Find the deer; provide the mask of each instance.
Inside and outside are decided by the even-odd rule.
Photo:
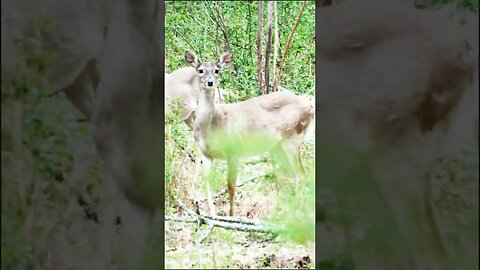
[[[176,70],[169,74],[165,72],[165,115],[167,116],[171,115],[175,102],[180,102],[178,104],[180,111],[179,119],[185,122],[192,130],[195,117],[195,112],[198,98],[199,86],[196,78],[197,74],[193,68],[185,67]]]
[[[237,103],[227,104],[214,104],[215,89],[219,83],[219,74],[221,70],[229,66],[233,60],[233,52],[223,53],[216,62],[201,62],[198,56],[189,51],[185,51],[185,62],[195,69],[198,74],[200,89],[198,103],[194,125],[194,136],[203,157],[202,175],[206,189],[208,207],[211,215],[215,215],[215,209],[211,197],[209,182],[213,159],[227,160],[228,172],[229,215],[234,217],[234,201],[239,159],[268,152],[276,156],[285,167],[294,177],[303,170],[300,154],[300,148],[307,129],[311,123],[314,113],[311,102],[305,97],[296,95],[290,92],[276,92]],[[254,143],[257,139],[261,142]]]
[[[55,55],[47,67],[37,74],[52,92],[62,91],[77,109],[87,117],[92,128],[92,137],[101,161],[104,175],[101,189],[106,199],[100,199],[98,242],[92,246],[98,255],[87,265],[78,265],[74,262],[70,265],[52,265],[53,269],[108,269],[113,259],[121,269],[139,269],[143,260],[146,243],[155,211],[164,203],[161,194],[163,182],[158,180],[162,173],[161,144],[158,140],[158,127],[162,126],[163,83],[157,70],[162,70],[162,65],[159,30],[161,26],[160,14],[163,2],[150,0],[144,1],[121,0],[116,2],[83,0],[71,2],[41,0],[37,1],[8,1],[2,1],[2,35],[1,44],[2,100],[16,99],[21,104],[18,85],[25,85],[24,79],[35,68],[29,60],[32,55],[47,52]],[[53,31],[43,31],[43,22],[55,25]],[[4,86],[13,88],[14,94],[3,93]],[[116,233],[115,225],[117,218],[121,221],[120,232]],[[31,87],[42,87],[36,82]],[[63,256],[56,253],[48,257]],[[50,246],[57,246],[53,241]]]
[[[440,229],[432,199],[434,168],[440,158],[462,149],[459,144],[473,142],[469,147],[479,147],[475,122],[478,118],[478,15],[467,16],[463,22],[451,17],[447,10],[419,10],[407,1],[348,1],[319,9],[318,24],[317,57],[322,76],[318,84],[323,93],[317,100],[317,148],[321,149],[315,158],[322,166],[317,169],[321,190],[343,190],[337,197],[349,211],[358,211],[358,221],[362,216],[371,229],[364,233],[355,233],[344,224],[346,240],[357,269],[478,269],[478,253],[472,250],[478,249],[478,239],[472,240],[467,250],[447,245]],[[369,176],[345,177],[352,170],[353,164],[360,164],[369,172]],[[367,202],[376,197],[387,210],[378,211],[380,205]],[[396,243],[382,235],[386,230],[397,238]],[[360,179],[365,177],[361,191],[354,187]],[[366,239],[357,240],[355,236],[368,235],[373,241]],[[376,257],[383,252],[387,252],[386,258]],[[344,151],[346,144],[351,148],[349,152]],[[374,239],[384,239],[379,245]],[[330,237],[324,234],[321,239]]]
[[[166,118],[170,117],[175,109],[179,109],[179,114],[178,116],[179,120],[184,122],[193,131],[195,116],[195,112],[197,108],[198,99],[200,88],[198,77],[198,74],[194,68],[190,67],[182,67],[170,73],[165,73],[165,83],[164,87],[165,95],[165,116]],[[192,181],[197,182],[200,175],[201,163],[201,155],[199,152],[195,158],[195,169]],[[215,95],[215,102],[219,104],[222,100],[222,94],[223,90],[218,87],[217,89],[218,95]],[[166,137],[171,138],[170,123],[165,123],[167,132]]]
[[[193,130],[193,128],[200,87],[198,80],[198,75],[195,69],[191,67],[183,67],[173,71],[170,73],[165,73],[165,114],[167,118],[175,107],[175,105],[179,105],[180,113],[179,120],[184,122],[189,128]],[[218,87],[218,95],[215,96],[215,102],[220,103],[222,99],[222,90]],[[179,102],[179,104],[174,104],[175,102]]]

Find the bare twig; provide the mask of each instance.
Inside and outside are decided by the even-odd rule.
[[[217,27],[219,28],[223,35],[226,43],[226,49],[229,51],[231,51],[231,46],[229,37],[228,33],[228,29],[225,23],[225,19],[222,14],[223,14],[223,12],[220,5],[222,3],[214,2],[214,4],[217,20]]]
[[[284,64],[289,47],[294,34],[298,26],[307,2],[308,1],[304,0],[302,6],[302,7],[297,18],[294,28],[293,28],[287,41],[285,49],[281,60],[279,69],[273,85],[273,91],[277,91],[277,85],[279,84],[283,70]]]
[[[198,48],[194,47],[185,37],[185,35],[182,35],[178,30],[174,28],[174,30],[178,35],[179,36],[187,43],[190,47],[191,48],[194,50],[197,50],[198,52]]]
[[[196,16],[191,15],[194,13],[190,12],[186,12],[187,15],[191,18],[199,25],[205,30],[209,29],[197,19]],[[183,14],[184,12],[179,9],[176,5],[172,5],[179,14]]]
[[[215,226],[214,224],[210,223],[207,229],[204,233],[196,242],[198,243],[202,243],[208,236]]]
[[[174,197],[177,202],[177,203],[180,207],[181,208],[187,212],[190,216],[195,217],[197,216],[197,214],[191,210],[186,207],[181,200],[180,200],[174,196]]]
[[[212,23],[213,24],[217,25],[216,24],[215,21],[211,16],[209,13],[208,8],[207,10],[206,4],[205,2],[201,2],[202,4],[203,10],[204,8],[205,13]]]

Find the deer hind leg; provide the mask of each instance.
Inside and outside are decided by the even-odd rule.
[[[283,145],[279,144],[273,149],[272,154],[274,156],[278,159],[279,164],[283,170],[286,170],[288,174],[294,178],[294,183],[296,187],[298,183],[298,174],[296,171],[295,166],[295,162],[292,162],[293,160],[291,153],[285,151]]]
[[[294,175],[296,182],[296,194],[300,194],[303,189],[304,180],[306,176],[306,172],[302,162],[301,155],[301,148],[303,140],[304,133],[296,138],[293,138],[286,143],[284,143],[283,147],[285,150],[290,162],[294,167]]]
[[[227,162],[228,164],[228,190],[229,196],[230,210],[229,212],[230,216],[234,216],[234,199],[236,184],[236,182],[238,174],[238,158],[229,158]]]
[[[302,162],[301,155],[301,144],[302,140],[291,140],[283,143],[283,149],[285,149],[285,155],[287,156],[290,166],[292,167],[291,172],[292,177],[294,177],[295,181],[295,187],[296,193],[298,196],[303,189],[304,180],[306,176],[305,169]]]
[[[296,165],[296,171],[300,173],[298,181],[296,187],[296,194],[300,194],[302,191],[304,186],[304,182],[306,178],[306,172],[301,158],[301,154],[300,147],[297,152],[294,155],[294,161]]]

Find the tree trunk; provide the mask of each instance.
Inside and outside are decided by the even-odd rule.
[[[273,55],[273,64],[272,62],[273,69],[273,73],[272,71],[273,76],[272,81],[275,81],[277,69],[278,48],[279,41],[278,24],[278,13],[277,15],[278,10],[277,5],[277,1],[275,1],[273,2],[274,6],[274,40],[273,44],[274,48]]]
[[[252,43],[253,45],[252,38],[251,40],[252,36],[250,33],[252,33],[252,18],[251,5],[248,5],[248,12],[249,16],[247,29],[248,37],[248,42],[249,54],[251,62],[251,66],[254,66],[253,52],[253,48]]]
[[[279,69],[273,85],[273,90],[271,91],[277,91],[278,85],[280,81],[284,65],[284,64],[289,47],[294,34],[298,26],[304,10],[306,5],[306,0],[304,0],[300,11],[295,24],[294,28],[293,28],[287,41],[285,49],[281,60]]]
[[[266,43],[265,60],[265,77],[264,94],[268,94],[269,92],[270,76],[269,72],[270,64],[270,55],[272,39],[272,9],[273,1],[269,1],[267,6],[268,10],[267,21],[267,39]]]
[[[260,92],[261,94],[262,92],[263,87],[262,76],[262,26],[262,22],[263,12],[262,7],[263,3],[262,1],[258,1],[258,25],[257,46],[257,76]]]

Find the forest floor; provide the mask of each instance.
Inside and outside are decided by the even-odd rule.
[[[223,269],[227,268],[256,269],[306,269],[315,267],[315,253],[314,238],[304,244],[298,244],[292,241],[285,240],[281,236],[273,237],[269,234],[254,232],[244,232],[215,227],[201,244],[197,242],[207,231],[209,225],[203,225],[199,228],[197,224],[172,221],[165,221],[165,250],[166,268],[192,268],[207,269],[216,268]],[[276,215],[279,205],[277,186],[271,175],[273,166],[268,161],[268,155],[241,160],[237,184],[247,181],[249,182],[236,189],[235,200],[235,216],[245,218],[267,221]],[[177,150],[171,166],[175,171],[172,184],[181,201],[191,210],[195,210],[193,202],[195,198],[205,198],[201,183],[195,183],[193,177],[195,170],[195,164],[190,157],[196,155],[188,154],[184,151],[196,152],[195,145],[192,140],[193,134],[182,125],[182,134],[186,134],[185,150]],[[212,183],[212,193],[217,194],[226,188],[226,161],[214,161],[214,169],[219,181]],[[306,141],[302,149],[302,154],[304,165],[313,166],[314,141]],[[229,208],[228,193],[223,193],[215,201],[217,215],[226,216]],[[189,215],[175,203],[172,203],[165,213],[183,217]],[[204,200],[199,207],[202,212],[206,212],[206,204]],[[253,181],[247,180],[257,178]]]

